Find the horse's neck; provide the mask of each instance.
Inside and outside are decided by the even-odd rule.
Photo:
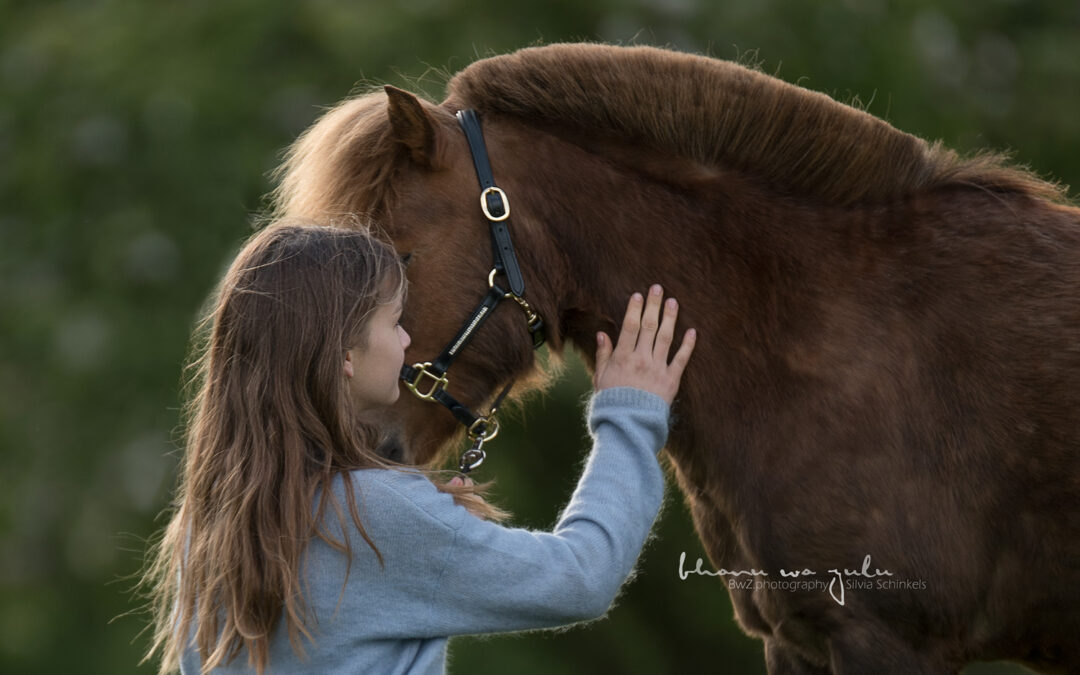
[[[667,442],[682,484],[700,488],[713,480],[718,452],[733,470],[719,481],[736,480],[745,457],[738,439],[723,435],[748,428],[739,415],[767,403],[768,390],[755,383],[768,381],[768,374],[798,356],[820,308],[831,296],[843,294],[851,263],[845,260],[853,243],[843,233],[866,214],[846,211],[828,213],[768,192],[748,177],[654,157],[644,168],[596,154],[567,143],[545,139],[531,146],[530,162],[522,162],[514,186],[528,220],[521,252],[538,275],[535,286],[551,304],[542,311],[554,328],[551,349],[561,351],[569,340],[590,369],[594,364],[596,331],[617,337],[629,295],[658,282],[681,303],[675,341],[680,344],[685,328],[694,327],[700,336],[679,397],[680,423]],[[722,493],[734,495],[739,488],[732,483]]]
[[[762,189],[740,174],[708,168],[683,159],[645,154],[641,149],[607,147],[596,153],[597,144],[572,143],[547,134],[529,143],[530,161],[518,167],[517,189],[530,221],[522,255],[530,258],[549,294],[556,299],[559,335],[553,345],[561,348],[561,337],[577,343],[588,360],[596,330],[617,330],[629,293],[659,282],[682,303],[687,321],[706,314],[744,316],[761,307],[761,297],[773,297],[768,284],[793,281],[783,274],[803,274],[825,262],[820,233],[807,226],[820,215]]]

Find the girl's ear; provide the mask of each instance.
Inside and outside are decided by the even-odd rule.
[[[437,124],[417,97],[410,93],[387,84],[384,88],[388,98],[388,115],[396,140],[409,150],[411,159],[419,165],[429,168],[438,168],[439,163],[440,146]]]
[[[354,376],[354,369],[351,357],[351,352],[346,350],[343,368],[344,373],[346,377],[351,378]]]

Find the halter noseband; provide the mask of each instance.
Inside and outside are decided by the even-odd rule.
[[[495,414],[513,384],[508,384],[496,398],[488,414],[480,417],[447,393],[449,366],[502,299],[513,299],[524,311],[535,349],[544,343],[544,323],[524,298],[524,282],[511,240],[509,226],[510,205],[506,195],[494,182],[478,116],[474,110],[461,110],[456,116],[466,136],[481,189],[480,202],[481,210],[490,227],[494,263],[487,280],[488,291],[458,332],[435,360],[401,367],[401,376],[409,390],[422,400],[437,402],[448,408],[455,418],[466,427],[472,446],[462,455],[459,466],[462,473],[467,473],[481,464],[486,456],[481,446],[498,435],[499,427]],[[495,277],[501,274],[506,278],[510,291],[505,290],[495,283]],[[424,378],[430,379],[430,385],[423,385]]]

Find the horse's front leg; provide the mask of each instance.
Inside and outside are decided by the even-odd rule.
[[[765,658],[768,675],[831,675],[832,671],[827,667],[816,666],[805,660],[795,650],[784,646],[777,638],[766,638],[765,643]]]
[[[939,654],[927,653],[916,649],[886,629],[869,622],[860,622],[856,619],[829,638],[831,667],[829,672],[835,675],[861,675],[868,673],[887,675],[954,675],[959,672],[958,665],[949,663]]]

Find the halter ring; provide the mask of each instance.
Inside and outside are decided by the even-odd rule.
[[[480,417],[467,429],[467,436],[471,439],[478,440],[482,443],[492,440],[499,434],[499,424],[497,419],[492,415],[485,417]],[[477,426],[483,426],[484,431],[478,432]],[[487,425],[491,426],[490,431]]]
[[[492,268],[488,276],[488,282],[489,288],[494,288],[494,278],[498,272],[498,268]],[[517,299],[517,296],[514,296],[512,292],[505,292],[502,297],[504,298],[513,298]]]

